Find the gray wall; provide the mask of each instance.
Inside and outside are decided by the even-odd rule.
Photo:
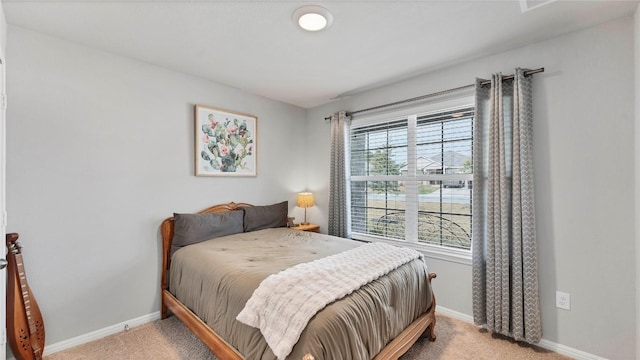
[[[305,177],[299,164],[304,164],[304,137],[287,135],[305,133],[306,110],[242,92],[236,89],[74,44],[9,25],[8,58],[8,91],[10,95],[7,131],[7,179],[9,231],[20,233],[23,240],[26,269],[31,287],[44,315],[48,344],[59,342],[159,310],[160,239],[158,234],[160,222],[174,212],[193,212],[214,204],[232,201],[267,204],[289,199],[292,214],[303,216],[295,206],[295,192],[305,189]],[[258,157],[258,176],[253,178],[194,177],[193,104],[215,106],[256,115],[258,119],[257,149]]]
[[[639,3],[634,16],[634,29],[635,51],[635,143],[635,188],[635,209],[636,219],[640,218],[640,5]],[[640,359],[640,260],[640,221],[636,221],[636,313],[636,359]]]
[[[6,155],[6,116],[6,112],[4,109],[0,109],[0,215],[6,210],[6,189],[5,185],[6,171],[5,161]],[[5,84],[6,80],[4,72],[6,64],[6,60],[5,56],[6,52],[6,39],[7,25],[3,7],[0,5],[0,57],[2,60],[2,65],[0,65],[0,93],[5,94]],[[3,271],[3,275],[0,279],[0,286],[6,289],[6,271]],[[4,239],[5,233],[5,224],[0,222],[0,234]],[[6,309],[6,297],[3,297],[0,301],[0,309]],[[0,346],[0,353],[5,352],[5,349],[9,347],[5,343]],[[0,245],[0,249],[5,249],[5,245]],[[6,313],[2,318],[6,320]]]
[[[195,211],[217,202],[242,201],[265,204],[287,199],[294,216],[303,216],[293,205],[295,192],[306,189],[314,192],[318,206],[309,209],[308,217],[326,229],[329,128],[323,117],[336,110],[352,110],[472,83],[475,77],[487,77],[493,72],[513,73],[513,67],[547,68],[544,74],[535,75],[535,158],[537,190],[541,298],[545,339],[611,359],[635,357],[636,281],[634,201],[640,205],[640,184],[636,181],[636,196],[628,196],[637,170],[634,153],[634,99],[633,19],[625,18],[544,42],[433,72],[307,111],[217,84],[10,26],[8,44],[7,204],[10,231],[20,232],[25,244],[24,256],[30,283],[46,318],[48,345],[159,310],[159,222],[174,211]],[[195,103],[218,106],[258,115],[258,178],[198,178],[193,176],[193,107]],[[471,314],[470,266],[429,259],[430,269],[440,274],[435,283],[439,304],[465,314]],[[555,289],[572,293],[571,312],[554,308]],[[640,137],[640,120],[636,112],[636,143]],[[636,42],[639,37],[638,18],[636,14]],[[305,133],[306,137],[285,135]]]
[[[635,358],[636,307],[634,198],[633,194],[635,169],[634,142],[634,76],[634,31],[632,18],[628,17],[515,50],[457,65],[353,96],[309,111],[307,133],[310,163],[315,165],[309,169],[309,189],[317,193],[318,208],[326,210],[328,201],[327,182],[323,172],[329,162],[329,125],[322,119],[336,110],[355,110],[473,83],[475,77],[487,78],[494,72],[513,73],[514,67],[545,68],[545,73],[534,76],[534,107],[535,169],[540,292],[544,339],[600,356],[617,359]],[[431,259],[427,259],[431,270],[439,273],[434,285],[439,305],[466,314],[471,315],[470,266]],[[555,309],[555,290],[571,293],[571,311]],[[326,224],[326,214],[320,222]]]

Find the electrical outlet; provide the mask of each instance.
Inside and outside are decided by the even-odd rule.
[[[567,310],[571,310],[571,299],[570,294],[558,291],[556,291],[556,307],[559,308]]]

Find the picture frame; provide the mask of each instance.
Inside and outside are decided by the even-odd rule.
[[[257,176],[257,126],[258,118],[253,115],[202,105],[195,105],[195,176]]]

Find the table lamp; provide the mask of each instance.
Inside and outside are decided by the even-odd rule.
[[[307,222],[306,215],[306,211],[308,207],[310,207],[314,206],[314,201],[313,194],[309,192],[302,192],[297,194],[297,206],[300,207],[304,208],[305,210],[304,222],[302,222],[302,225],[308,225],[309,223]]]

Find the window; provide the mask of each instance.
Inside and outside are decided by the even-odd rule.
[[[451,251],[468,256],[471,246],[472,159],[474,110],[473,105],[423,114],[413,114],[397,118],[353,121],[350,134],[350,145],[351,231],[354,238],[401,242],[428,249]]]

